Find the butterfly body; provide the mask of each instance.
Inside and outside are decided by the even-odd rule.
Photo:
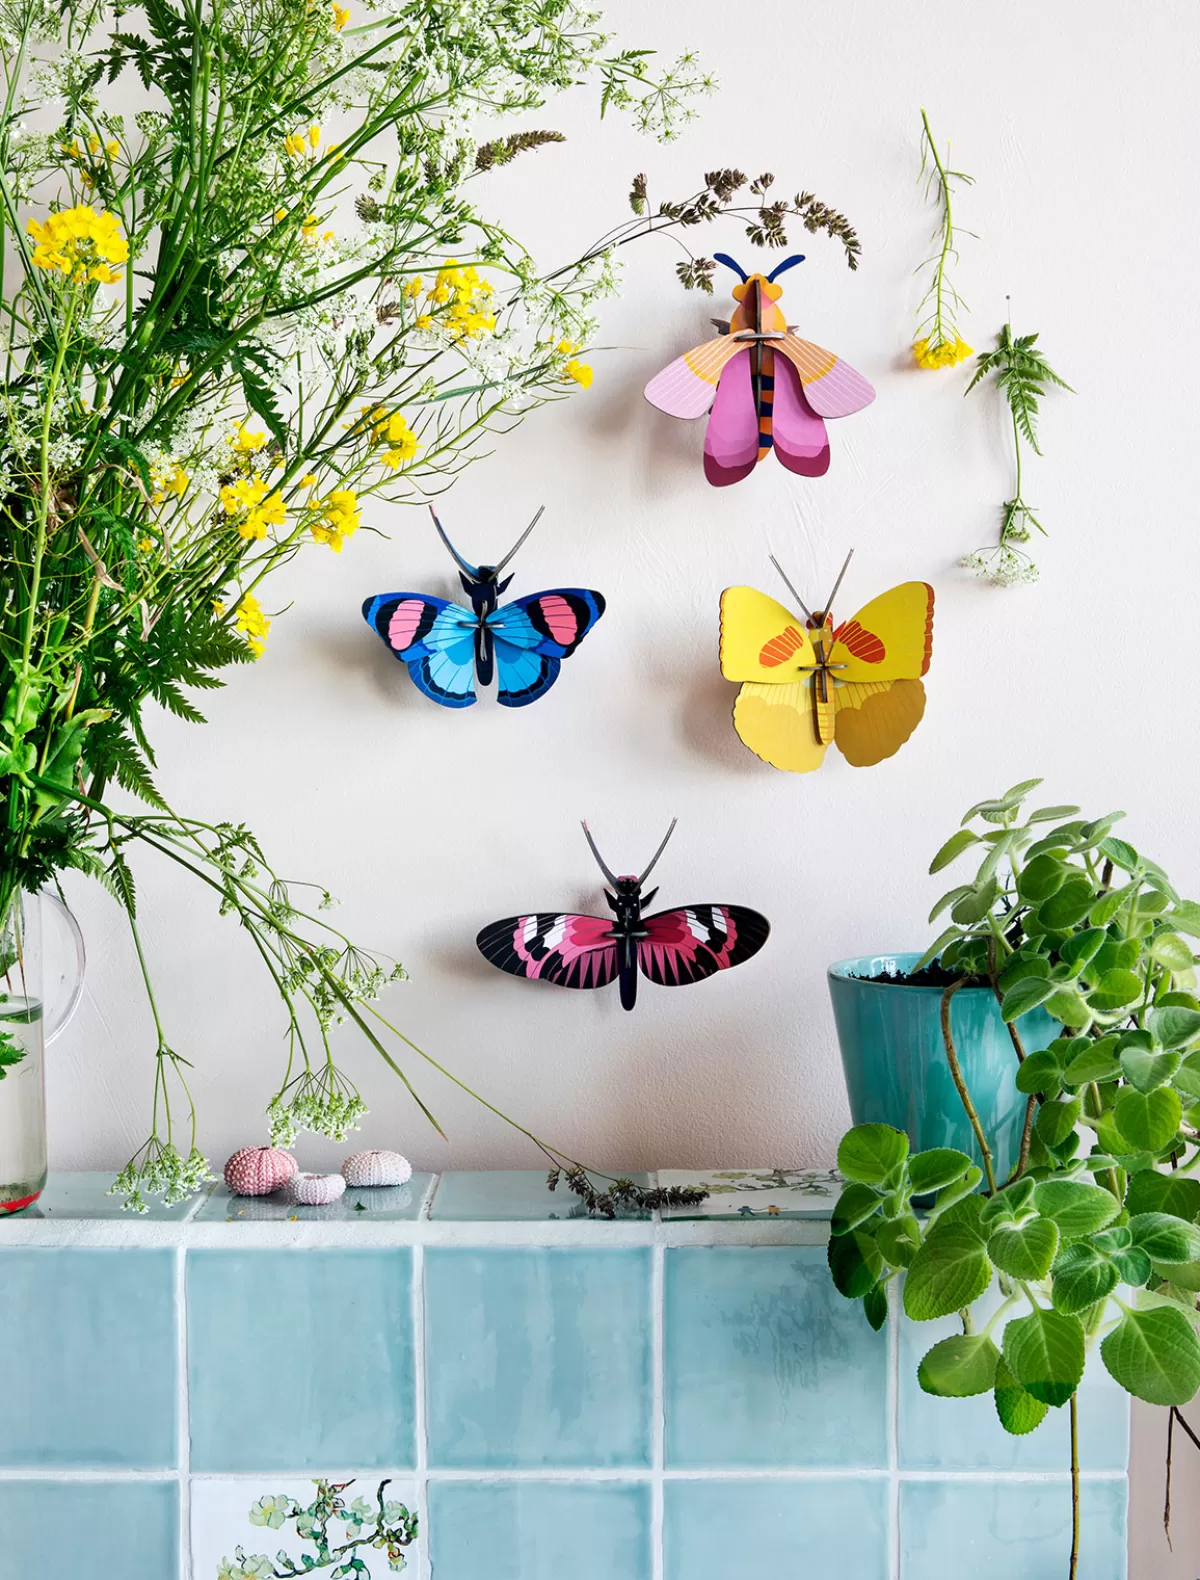
[[[471,602],[470,610],[452,601],[414,592],[392,592],[365,599],[361,613],[407,670],[415,685],[430,699],[450,708],[464,708],[477,702],[475,687],[497,682],[497,702],[506,707],[521,707],[541,698],[557,679],[563,660],[573,652],[605,610],[605,599],[596,591],[574,588],[554,589],[499,604],[513,577],[499,578],[524,536],[498,566],[474,566],[461,559],[434,516],[436,526],[460,567],[460,581]]]
[[[797,255],[786,260],[769,275],[746,275],[733,260],[720,253],[717,258],[740,274],[741,283],[733,288],[736,307],[727,326],[719,322],[720,336],[683,354],[646,384],[645,397],[661,410],[678,417],[695,418],[711,410],[704,445],[704,473],[713,486],[726,486],[745,478],[772,450],[787,469],[804,476],[819,476],[829,469],[830,455],[825,419],[848,415],[871,403],[875,392],[867,381],[836,355],[797,337],[778,304],[783,288],[774,283],[777,275],[804,259]]]
[[[767,595],[748,587],[727,588],[721,600],[721,668],[727,679],[742,682],[734,710],[734,725],[743,743],[772,766],[799,773],[819,768],[829,745],[835,742],[852,766],[871,766],[898,751],[919,723],[925,709],[924,677],[931,658],[934,593],[927,583],[911,582],[892,588],[836,627],[828,610],[817,610],[803,619]]]
[[[616,877],[604,868],[611,887],[604,892],[611,918],[567,913],[542,913],[506,918],[480,930],[476,944],[490,963],[511,974],[573,988],[598,988],[617,980],[622,1008],[631,1011],[636,1004],[639,972],[660,985],[687,985],[741,962],[756,953],[769,935],[769,923],[759,913],[739,906],[693,905],[646,916],[643,911],[659,891],[642,892],[647,874]]]

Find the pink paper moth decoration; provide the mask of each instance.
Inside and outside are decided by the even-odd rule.
[[[729,322],[715,320],[719,336],[682,354],[645,386],[645,397],[660,410],[680,418],[696,418],[711,410],[704,445],[704,473],[713,486],[725,486],[743,480],[772,450],[789,471],[813,478],[827,472],[831,455],[824,419],[848,416],[872,402],[876,391],[861,375],[833,353],[797,337],[778,304],[782,291],[776,276],[804,260],[802,255],[790,255],[767,276],[757,273],[748,276],[730,256],[719,253],[714,256],[741,277],[732,294],[738,304]]]

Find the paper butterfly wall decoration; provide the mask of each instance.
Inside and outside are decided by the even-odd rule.
[[[556,681],[564,658],[570,655],[605,611],[605,600],[598,592],[577,588],[547,590],[497,606],[513,577],[500,580],[501,573],[526,540],[543,512],[541,507],[515,545],[497,565],[472,566],[454,548],[431,506],[435,527],[460,570],[460,582],[472,601],[469,609],[450,601],[414,592],[384,593],[366,600],[361,609],[366,620],[407,669],[412,681],[428,698],[450,708],[466,708],[477,701],[474,685],[487,686],[497,678],[497,702],[506,707],[522,707],[542,697]]]
[[[600,988],[618,980],[622,1008],[633,1010],[636,1000],[639,969],[650,981],[666,986],[691,984],[747,960],[761,948],[770,930],[768,921],[756,911],[740,906],[698,904],[642,916],[642,908],[653,901],[657,888],[643,895],[643,885],[658,861],[676,825],[674,818],[654,857],[640,876],[616,876],[605,863],[585,822],[583,828],[589,847],[611,889],[604,892],[613,917],[558,913],[538,913],[495,921],[477,934],[477,947],[492,964],[511,974],[574,988]]]
[[[934,591],[926,582],[906,582],[873,599],[852,618],[834,627],[831,606],[849,564],[849,555],[825,607],[809,612],[773,557],[772,561],[803,611],[803,620],[769,596],[747,586],[729,588],[722,594],[720,660],[726,679],[743,682],[733,712],[735,730],[748,748],[777,768],[803,773],[819,767],[832,740],[852,766],[870,766],[894,754],[913,732],[924,714],[925,693],[922,681],[931,657]]]
[[[695,419],[711,409],[704,445],[704,470],[709,483],[720,487],[741,481],[773,449],[780,462],[793,473],[813,477],[825,474],[831,457],[824,419],[846,416],[866,407],[876,393],[863,377],[834,354],[797,337],[778,304],[783,288],[774,283],[779,274],[805,260],[801,254],[788,257],[767,276],[758,273],[748,276],[730,256],[718,253],[715,258],[739,274],[742,283],[732,288],[737,307],[729,323],[713,320],[721,334],[677,358],[648,383],[644,392],[648,401],[669,415]]]

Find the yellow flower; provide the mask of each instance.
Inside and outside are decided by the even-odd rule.
[[[265,431],[249,431],[244,425],[239,423],[235,435],[230,438],[229,442],[235,451],[243,455],[251,455],[262,449],[266,442],[266,436]]]
[[[259,540],[265,538],[268,526],[283,526],[286,522],[286,504],[281,494],[276,491],[267,496],[261,505],[250,510],[244,522],[238,524],[239,535],[248,540],[252,539]]]
[[[281,206],[274,211],[273,218],[276,222],[282,222],[288,216],[288,209]]]
[[[238,479],[221,487],[219,493],[220,502],[227,515],[235,515],[259,505],[267,493],[267,485],[256,472],[252,479]]]
[[[120,143],[115,139],[110,139],[105,146],[105,151],[110,159],[114,159],[120,155]]]
[[[315,474],[307,473],[299,479],[299,486],[310,488],[316,484],[317,478]]]
[[[382,464],[395,471],[404,461],[411,460],[420,447],[417,434],[410,428],[402,413],[382,407],[370,408],[364,407],[365,417],[357,432],[368,431],[371,447],[384,446],[384,452],[379,458]]]
[[[572,356],[580,350],[580,344],[567,339],[563,339],[557,345],[555,349],[558,354],[568,357]]]
[[[285,151],[294,157],[304,156],[307,150],[307,143],[303,133],[290,133],[285,136],[284,143]]]
[[[592,367],[588,364],[572,359],[563,366],[562,374],[564,378],[575,382],[585,389],[589,388],[592,384],[594,375]]]
[[[433,320],[430,314],[426,313],[417,316],[415,320],[415,327],[421,330],[427,330],[432,327]]]
[[[340,553],[345,542],[360,526],[360,517],[356,492],[350,489],[336,489],[316,505],[316,514],[310,525],[314,539],[329,546],[335,553]]]
[[[246,540],[263,540],[269,526],[280,526],[286,523],[286,504],[280,492],[268,493],[268,485],[256,472],[251,479],[238,479],[222,486],[219,492],[220,503],[228,516],[244,516],[237,524],[237,532]]]
[[[423,281],[421,276],[415,276],[408,281],[404,288],[404,295],[410,299],[414,298],[420,295],[423,288]]]
[[[309,146],[314,149],[319,146],[321,135],[321,130],[320,126],[316,124],[311,124],[307,133]]]
[[[336,30],[341,31],[349,20],[351,14],[349,8],[339,4],[335,0],[332,6],[333,16],[333,24]]]
[[[120,278],[110,265],[126,263],[130,247],[121,232],[117,216],[109,212],[97,213],[90,205],[52,212],[44,223],[30,218],[27,229],[35,244],[32,259],[35,266],[47,270],[58,270],[77,282],[89,279],[112,284]]]
[[[920,339],[912,345],[913,356],[919,367],[926,369],[937,369],[956,366],[974,354],[973,350],[961,337],[957,336],[952,340],[940,340],[932,342],[926,338]]]
[[[236,628],[246,636],[247,644],[256,659],[262,655],[270,628],[271,622],[265,615],[254,595],[246,593],[241,599],[237,607],[235,620]]]
[[[222,617],[226,611],[224,603],[218,600],[213,600],[212,607],[214,612],[218,617]]]
[[[96,154],[99,150],[101,145],[99,139],[93,134],[88,137],[88,149],[91,154]]]
[[[151,502],[156,505],[161,504],[170,493],[180,498],[186,491],[190,481],[189,475],[177,462],[169,470],[165,467],[155,467],[152,471],[152,476],[156,486]]]
[[[154,548],[154,540],[148,536],[143,536],[138,541],[137,546],[140,551],[144,552],[148,552]]]

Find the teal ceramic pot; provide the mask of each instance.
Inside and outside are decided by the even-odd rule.
[[[884,972],[902,976],[921,959],[916,952],[861,957],[837,962],[827,972],[853,1123],[884,1123],[907,1132],[914,1151],[937,1147],[954,1147],[983,1162],[951,1076],[941,1035],[941,988],[865,981]],[[961,988],[951,1001],[951,1030],[962,1073],[993,1151],[995,1174],[1002,1181],[1017,1160],[1027,1100],[1015,1087],[1016,1058],[1012,1042],[990,988]],[[1061,1033],[1060,1025],[1039,1007],[1015,1022],[1026,1051],[1041,1049]]]

